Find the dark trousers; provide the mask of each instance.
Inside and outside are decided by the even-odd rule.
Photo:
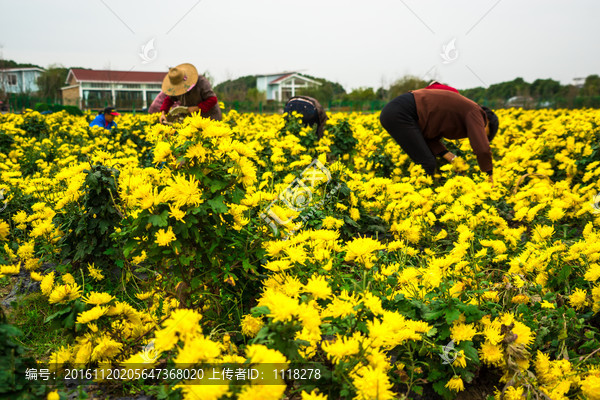
[[[436,168],[436,159],[426,142],[422,132],[418,124],[418,117],[413,93],[405,93],[395,98],[386,105],[381,112],[380,117],[380,121],[383,127],[409,156],[415,164],[421,165],[428,175],[434,175]]]

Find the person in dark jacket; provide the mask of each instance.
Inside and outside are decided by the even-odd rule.
[[[284,108],[284,112],[290,114],[295,111],[302,115],[302,124],[306,126],[312,126],[317,125],[317,138],[322,138],[325,125],[328,118],[325,111],[319,102],[314,98],[306,96],[294,96],[288,100]]]
[[[160,120],[161,124],[166,122],[166,115],[175,102],[180,102],[182,106],[187,107],[189,113],[200,111],[202,116],[216,120],[221,120],[222,116],[217,97],[212,88],[208,80],[204,77],[199,75],[195,67],[192,64],[186,63],[170,69],[163,81],[162,90],[167,96],[164,101],[160,109],[161,113]]]
[[[498,131],[499,122],[495,113],[489,109],[481,106],[452,90],[427,88],[408,92],[397,97],[388,103],[381,112],[380,121],[385,130],[390,134],[415,163],[421,165],[428,175],[434,175],[437,166],[436,157],[442,157],[450,163],[456,156],[447,150],[440,139],[459,139],[468,138],[471,146],[476,156],[480,169],[488,174],[493,183],[493,164],[490,143]]]
[[[120,115],[113,107],[107,107],[99,113],[90,124],[89,127],[95,126],[99,126],[109,130],[113,128],[117,127],[117,125],[114,121],[114,117]]]

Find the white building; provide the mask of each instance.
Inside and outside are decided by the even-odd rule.
[[[67,86],[61,88],[62,92],[63,104],[68,105],[75,105],[83,109],[96,108],[101,108],[112,105],[118,109],[141,109],[150,106],[155,97],[160,93],[163,79],[168,72],[149,72],[104,70],[70,69],[66,81]]]
[[[266,94],[266,99],[282,102],[298,94],[298,90],[321,85],[321,83],[317,81],[304,76],[296,72],[284,72],[275,74],[261,75],[257,75],[257,89]]]

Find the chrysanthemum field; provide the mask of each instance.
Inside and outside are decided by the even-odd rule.
[[[315,132],[279,115],[239,114],[230,110],[219,123],[195,115],[174,126],[157,125],[158,115],[122,115],[113,131],[88,127],[90,115],[75,117],[62,112],[48,115],[31,112],[0,115],[0,163],[2,198],[0,220],[1,286],[31,285],[4,307],[0,324],[0,397],[25,399],[114,398],[143,394],[158,399],[488,399],[600,399],[600,196],[600,110],[497,110],[501,129],[493,142],[494,184],[480,172],[467,140],[447,143],[460,157],[432,179],[414,165],[381,126],[378,114],[331,113],[324,137],[317,141]],[[223,376],[228,368],[254,367],[268,375],[283,369],[269,381],[258,379],[212,381],[190,373],[208,364]],[[33,334],[19,335],[29,315],[16,309],[33,296],[45,311],[40,326],[58,340],[46,341]],[[33,370],[48,372],[54,379],[30,379]],[[77,374],[86,382],[65,381],[64,373]],[[286,371],[319,371],[309,378]]]

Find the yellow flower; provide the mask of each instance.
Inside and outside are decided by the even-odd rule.
[[[305,291],[309,293],[316,299],[326,299],[330,297],[332,292],[324,276],[313,275],[305,286]]]
[[[165,200],[169,200],[173,201],[176,208],[180,208],[186,205],[197,206],[205,201],[201,198],[202,194],[198,185],[197,179],[192,174],[188,179],[183,175],[177,175],[171,179],[168,186],[161,192],[161,194]]]
[[[323,219],[322,223],[322,227],[326,229],[337,229],[344,225],[344,221],[340,219],[337,219],[333,217],[329,216],[328,216]]]
[[[588,302],[586,301],[587,293],[586,291],[578,288],[569,296],[569,303],[577,310],[581,309],[588,305]]]
[[[32,280],[36,281],[38,282],[42,280],[42,275],[39,273],[35,272],[31,272],[30,275]]]
[[[326,342],[321,346],[330,359],[337,363],[342,359],[346,357],[351,356],[358,353],[360,349],[360,341],[358,336],[350,337],[344,337],[338,335],[333,342]]]
[[[172,227],[169,226],[167,230],[161,229],[155,234],[156,238],[155,243],[156,243],[160,246],[166,246],[170,244],[172,242],[176,240],[176,236],[173,232]]]
[[[542,309],[555,309],[555,305],[554,304],[549,302],[545,300],[543,300],[540,304]]]
[[[154,152],[154,163],[159,163],[165,161],[167,158],[172,153],[170,144],[166,142],[158,142],[155,147]]]
[[[564,210],[560,208],[554,207],[548,211],[548,217],[552,222],[556,222],[563,218],[565,214]]]
[[[245,315],[241,322],[241,328],[243,334],[249,337],[254,337],[263,326],[264,325],[262,319],[255,317],[251,315]]]
[[[0,240],[6,240],[10,232],[10,227],[8,223],[6,221],[0,220]]]
[[[464,352],[464,350],[460,350],[457,355],[457,356],[453,362],[452,364],[454,367],[465,368],[466,366],[466,358]]]
[[[108,307],[96,306],[89,310],[83,312],[78,315],[76,322],[82,324],[86,324],[90,322],[98,319],[104,315],[108,311]]]
[[[276,272],[280,272],[288,269],[294,266],[287,260],[275,260],[277,261],[272,261],[265,264],[265,268],[271,271]]]
[[[104,335],[92,351],[91,359],[95,361],[102,359],[111,359],[115,357],[119,353],[123,347],[123,344],[116,341]]]
[[[525,304],[529,302],[529,298],[528,296],[523,294],[513,296],[512,301],[513,303],[520,304]]]
[[[57,390],[55,390],[47,394],[47,400],[60,400],[60,397]]]
[[[42,278],[41,285],[41,290],[43,294],[47,296],[51,293],[54,286],[54,282],[55,274],[53,270],[52,272],[46,275]]]
[[[101,270],[95,267],[94,264],[95,263],[89,264],[88,262],[88,270],[90,274],[90,275],[95,281],[99,281],[103,279],[105,277],[104,276],[101,272]]]
[[[600,375],[597,371],[596,374],[588,376],[580,382],[581,389],[586,398],[592,400],[600,400]]]
[[[314,389],[313,391],[309,393],[303,390],[301,393],[301,400],[328,400],[328,396],[324,394],[319,394],[317,389]]]
[[[268,316],[274,319],[272,321],[286,321],[291,320],[293,316],[297,314],[298,306],[298,301],[281,292],[270,289],[267,289],[259,300],[258,303],[259,306],[267,306],[270,312]]]
[[[169,212],[169,216],[179,221],[184,222],[184,218],[186,214],[185,212],[178,208],[173,206],[171,206],[171,211]]]
[[[519,387],[517,388],[513,386],[509,386],[504,393],[503,397],[502,398],[506,400],[521,400],[526,397],[525,396],[524,389],[523,387]]]
[[[267,348],[266,346],[258,344],[251,344],[246,349],[246,355],[247,359],[254,363],[259,364],[263,363],[282,364],[287,365],[290,363],[283,354],[276,350]]]
[[[390,390],[393,386],[386,372],[380,369],[376,369],[370,366],[366,366],[359,369],[353,377],[352,383],[356,388],[357,395],[355,399],[365,400],[369,399],[386,400],[391,400],[396,398],[396,395]]]
[[[373,252],[386,248],[383,244],[376,240],[369,238],[358,238],[346,244],[346,251],[345,261],[350,261],[355,260],[363,265],[365,268],[370,269],[373,264]]]
[[[62,281],[66,284],[74,284],[76,283],[74,277],[69,273],[67,273],[61,276]]]
[[[151,297],[154,293],[153,291],[150,291],[146,292],[136,293],[135,296],[136,297],[141,300],[146,300]]]
[[[458,345],[462,341],[469,341],[478,333],[476,327],[475,329],[474,324],[470,324],[456,323],[450,329],[451,333],[451,337]]]
[[[0,268],[0,275],[14,275],[19,274],[20,270],[20,264],[16,264],[18,265],[2,265]]]
[[[88,304],[100,305],[108,303],[114,299],[114,297],[107,293],[105,293],[91,292],[88,296],[87,298],[83,297],[82,301]]]
[[[76,299],[80,296],[81,288],[76,284],[68,284],[64,285],[56,286],[49,296],[49,302],[52,304],[58,303],[62,303]]]
[[[464,390],[464,384],[462,380],[459,376],[455,375],[450,381],[449,380],[445,386],[445,387],[455,392],[459,392]]]

